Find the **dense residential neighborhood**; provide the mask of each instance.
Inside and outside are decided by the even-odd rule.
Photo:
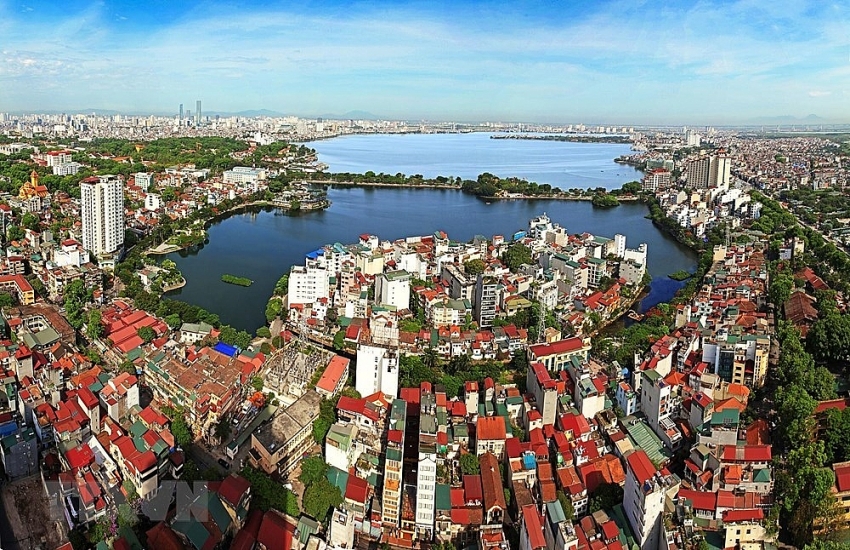
[[[203,244],[209,221],[254,204],[301,212],[328,207],[327,193],[307,176],[325,171],[313,150],[283,140],[312,131],[342,133],[349,123],[241,121],[178,122],[189,138],[164,137],[174,121],[107,120],[94,116],[51,125],[24,117],[4,123],[0,159],[0,216],[4,229],[0,276],[0,365],[4,371],[0,408],[0,461],[9,484],[34,482],[27,516],[61,534],[65,548],[356,548],[600,549],[769,548],[837,538],[848,527],[850,396],[844,370],[850,347],[845,294],[850,273],[839,218],[810,195],[831,200],[846,185],[846,149],[818,137],[767,139],[730,132],[629,132],[637,154],[625,160],[645,169],[634,198],[647,202],[653,223],[700,254],[698,264],[671,302],[636,311],[650,284],[647,243],[627,242],[625,234],[594,235],[541,212],[512,234],[478,235],[464,243],[442,231],[390,240],[352,228],[351,242],[316,243],[298,265],[284,266],[265,313],[268,324],[251,334],[222,323],[217,314],[162,295],[187,283],[174,262],[160,255]]]

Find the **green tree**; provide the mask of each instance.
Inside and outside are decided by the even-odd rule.
[[[532,264],[532,252],[529,247],[519,242],[515,242],[509,246],[501,258],[503,263],[512,271],[516,272],[522,264]]]
[[[101,312],[94,308],[89,314],[88,321],[86,328],[86,333],[89,338],[99,338],[103,334],[104,328],[101,322],[102,318]]]
[[[64,299],[65,315],[70,325],[77,330],[81,329],[85,321],[84,312],[85,304],[91,300],[91,290],[87,289],[84,282],[80,279],[73,281],[65,287],[64,294]]]
[[[814,427],[814,422],[812,416],[817,403],[805,390],[802,386],[794,384],[787,388],[780,388],[776,394],[776,400],[778,411],[777,431],[782,439],[788,444],[809,440]]]
[[[614,508],[618,504],[622,504],[624,493],[623,489],[619,484],[613,483],[601,483],[591,495],[589,503],[589,511],[592,513],[601,510],[608,511]]]
[[[248,466],[238,472],[241,476],[251,483],[252,500],[251,507],[264,511],[272,509],[285,513],[296,518],[300,514],[296,495],[273,480],[263,472]]]
[[[337,420],[335,408],[337,400],[329,400],[323,398],[320,404],[320,410],[319,415],[313,425],[312,433],[314,441],[319,444],[323,444],[325,437],[331,426]]]
[[[262,391],[264,387],[264,381],[262,377],[258,376],[251,377],[251,385],[254,390],[258,392]]]
[[[263,326],[262,326],[257,329],[256,333],[258,337],[263,338],[271,338],[271,333],[269,327]]]
[[[793,277],[786,273],[781,273],[774,277],[770,284],[768,291],[768,299],[779,308],[787,301],[794,287],[794,282]]]
[[[10,225],[7,229],[7,237],[9,241],[19,241],[23,239],[26,235],[24,231],[21,227],[14,225]]]
[[[4,308],[9,307],[15,304],[17,300],[11,293],[7,292],[0,292],[0,308]]]
[[[165,323],[172,329],[176,329],[180,327],[182,323],[179,314],[176,313],[165,316],[164,319]]]
[[[129,480],[124,480],[122,486],[125,492],[127,501],[133,504],[139,497],[135,485]]]
[[[231,423],[227,418],[223,418],[216,424],[215,431],[217,437],[223,442],[227,440],[231,433],[232,428]]]
[[[480,259],[473,259],[463,263],[464,270],[466,274],[472,276],[476,276],[484,272],[486,265],[484,261]]]
[[[465,453],[460,456],[459,462],[461,470],[464,475],[475,475],[480,473],[480,465],[478,456],[471,453]]]
[[[23,228],[35,231],[37,230],[39,226],[40,220],[38,216],[30,212],[24,214],[21,220],[21,225]]]
[[[150,342],[156,338],[156,334],[152,327],[144,326],[137,329],[137,333],[140,338],[146,343]]]
[[[170,429],[178,446],[185,449],[187,447],[193,442],[194,438],[190,427],[186,421],[185,416],[182,410],[178,410],[172,420]]]
[[[342,495],[339,488],[329,482],[326,478],[323,478],[307,487],[303,496],[303,502],[304,512],[310,516],[320,521],[324,521],[331,509],[342,504],[343,500]]]
[[[345,331],[339,330],[334,334],[333,343],[333,348],[338,351],[344,350],[345,344]]]
[[[328,465],[321,455],[313,455],[302,460],[300,466],[301,470],[298,478],[305,486],[305,487],[324,479],[328,470]]]
[[[815,322],[807,334],[806,343],[815,360],[822,362],[847,360],[850,355],[850,317],[838,314],[832,314]]]

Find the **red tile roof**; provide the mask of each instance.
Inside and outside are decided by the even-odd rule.
[[[349,367],[350,359],[337,355],[333,357],[315,387],[330,393],[334,391],[343,375]]]
[[[222,500],[230,504],[232,508],[236,509],[245,494],[250,488],[250,483],[244,478],[237,474],[231,474],[222,481],[218,491],[218,493]]]
[[[642,485],[652,478],[657,471],[645,451],[641,450],[638,450],[628,455],[627,460],[629,469],[633,474],[639,483]]]
[[[723,522],[726,523],[742,522],[747,521],[759,521],[764,519],[764,514],[762,509],[757,508],[755,509],[745,509],[725,510],[723,513]]]
[[[495,508],[507,509],[507,505],[502,488],[502,480],[499,468],[499,462],[494,454],[487,452],[479,457],[480,465],[484,507],[488,511]]]
[[[836,488],[842,493],[850,491],[850,463],[846,462],[839,465],[833,465],[836,479]]]
[[[560,354],[574,352],[582,349],[584,346],[583,342],[581,338],[574,337],[547,344],[537,344],[528,347],[537,358],[544,357],[544,356]]]
[[[493,417],[478,417],[476,424],[476,436],[477,440],[506,440],[506,429],[505,420],[499,416],[495,416]]]
[[[349,476],[345,494],[345,499],[361,504],[365,504],[368,497],[368,483],[355,475]]]
[[[545,549],[547,546],[543,532],[542,521],[536,506],[531,504],[522,507],[522,514],[525,528],[527,533],[530,546],[529,550]]]
[[[273,510],[270,510],[265,513],[257,538],[257,542],[270,549],[292,550],[293,546],[293,540],[296,526],[291,523],[281,514]]]
[[[691,501],[692,507],[696,510],[702,510],[714,512],[716,510],[718,502],[718,494],[711,492],[704,492],[685,489],[680,489],[678,493],[679,498]]]
[[[770,445],[744,445],[738,446],[728,445],[723,448],[721,460],[729,462],[767,462],[771,460],[772,456],[772,450]]]

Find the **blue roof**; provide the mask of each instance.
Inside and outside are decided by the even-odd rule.
[[[321,256],[325,253],[323,249],[318,249],[316,250],[311,252],[307,254],[307,257],[311,259],[315,259],[319,256]]]
[[[18,429],[17,423],[13,421],[10,421],[1,425],[0,426],[0,437],[4,437],[8,435],[16,433]]]
[[[237,354],[237,348],[222,342],[218,342],[214,347],[214,350],[218,352],[228,356],[228,357],[232,357]]]

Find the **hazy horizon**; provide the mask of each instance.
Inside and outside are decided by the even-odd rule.
[[[267,110],[304,117],[364,111],[387,120],[434,120],[654,125],[830,124],[850,122],[850,31],[847,5],[798,1],[766,4],[752,0],[651,5],[647,2],[553,3],[529,2],[357,2],[323,1],[271,7],[264,2],[242,2],[238,6],[216,2],[71,2],[0,2],[0,35],[4,36],[0,66],[0,112],[75,112],[98,109],[132,113],[176,113],[179,104],[194,112],[196,99],[202,99],[204,113]]]

